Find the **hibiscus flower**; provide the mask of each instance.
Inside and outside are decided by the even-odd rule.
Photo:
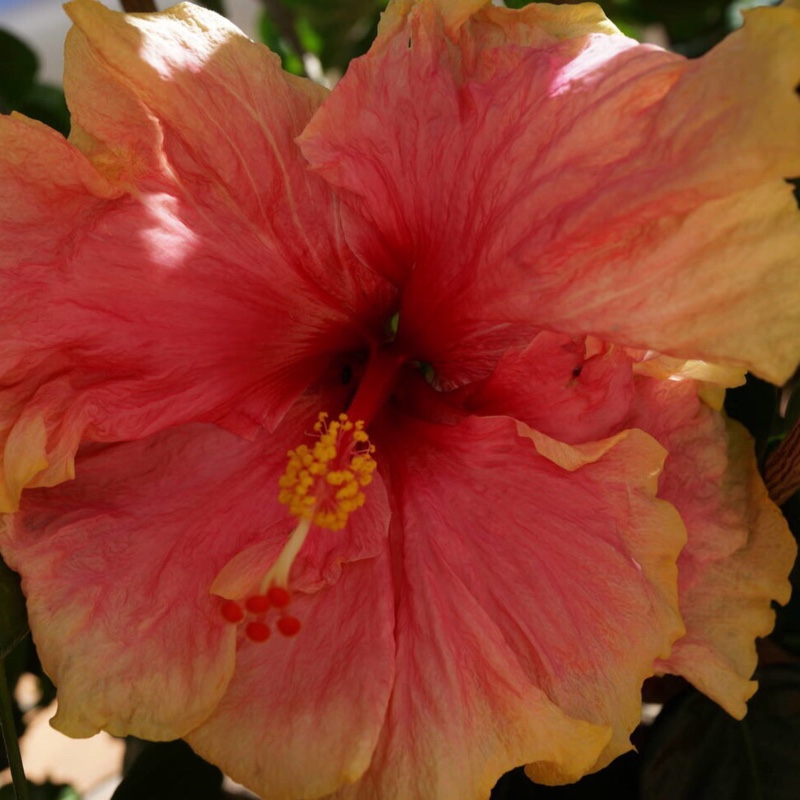
[[[74,0],[65,81],[73,121],[69,140],[19,115],[0,119],[0,326],[0,398],[2,555],[22,575],[36,647],[60,694],[55,727],[78,738],[102,730],[157,740],[185,737],[198,752],[266,798],[336,797],[363,800],[479,800],[510,767],[523,764],[538,782],[570,782],[630,749],[644,678],[663,671],[683,675],[738,717],[753,689],[754,639],[772,629],[771,601],[786,601],[794,544],[758,476],[747,435],[719,412],[721,393],[748,369],[775,383],[787,379],[800,357],[800,217],[785,177],[800,174],[800,12],[788,7],[752,11],[744,28],[696,62],[627,39],[592,5],[531,5],[516,13],[479,0],[392,0],[370,53],[354,63],[334,92],[282,72],[278,58],[211,12],[185,4],[156,15],[119,15],[90,0]]]

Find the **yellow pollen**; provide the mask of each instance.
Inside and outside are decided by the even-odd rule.
[[[315,526],[335,531],[343,529],[350,514],[365,503],[365,495],[362,489],[372,481],[372,474],[377,466],[373,456],[375,448],[370,443],[362,420],[352,422],[345,414],[340,414],[337,420],[328,421],[328,415],[322,411],[312,429],[320,437],[312,446],[302,445],[288,452],[289,461],[284,474],[279,480],[279,502],[287,505],[290,513],[301,520],[308,520]]]

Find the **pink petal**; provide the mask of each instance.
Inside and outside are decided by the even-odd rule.
[[[126,17],[88,0],[68,6],[76,25],[67,44],[67,91],[74,114],[73,145],[40,125],[18,118],[0,118],[1,179],[5,188],[0,207],[0,328],[4,342],[0,365],[4,411],[0,439],[34,440],[3,465],[0,498],[6,511],[14,508],[22,485],[50,485],[70,476],[76,443],[80,438],[103,441],[138,438],[183,421],[213,421],[247,437],[277,423],[295,397],[327,368],[332,353],[368,347],[372,337],[382,337],[391,296],[379,281],[358,264],[342,240],[336,201],[324,181],[308,173],[293,141],[324,97],[324,89],[284,74],[276,57],[211,12],[184,4],[158,16]],[[207,115],[210,106],[226,110],[221,114]]]
[[[577,448],[557,443],[507,418],[471,418],[457,426],[434,425],[408,420],[386,432],[389,467],[400,508],[391,533],[397,603],[397,676],[384,730],[370,769],[358,785],[342,795],[362,800],[392,797],[421,800],[432,797],[485,798],[500,774],[525,761],[536,780],[552,783],[574,780],[631,747],[627,738],[639,719],[641,681],[652,672],[653,658],[666,655],[683,628],[677,610],[677,573],[674,563],[684,539],[683,525],[671,505],[654,497],[664,451],[648,435],[634,431],[605,442]]]
[[[758,9],[748,15],[747,24],[701,60],[691,61],[615,34],[593,5],[554,7],[534,3],[519,13],[486,6],[457,29],[437,14],[438,3],[399,3],[369,54],[355,63],[302,135],[303,152],[346,202],[345,231],[354,249],[393,280],[404,285],[399,338],[449,382],[466,381],[471,362],[487,350],[487,333],[499,353],[520,325],[532,324],[683,357],[735,363],[778,383],[790,376],[800,356],[800,223],[791,189],[782,179],[800,174],[800,103],[794,90],[800,79],[800,14],[790,8]]]
[[[743,428],[699,402],[694,384],[639,378],[637,395],[638,409],[632,421],[655,436],[669,451],[659,493],[677,507],[687,526],[688,541],[678,560],[681,610],[688,632],[677,642],[670,657],[658,664],[660,670],[682,675],[739,719],[746,713],[745,701],[755,692],[756,684],[749,680],[757,664],[755,638],[769,634],[775,622],[771,601],[788,602],[790,591],[788,575],[796,555],[796,544],[778,508],[770,501],[756,465],[752,440]]]
[[[300,597],[293,608],[303,621],[301,632],[291,640],[282,639],[276,631],[264,645],[247,644],[238,651],[236,672],[224,698],[208,720],[186,738],[195,750],[261,796],[277,800],[317,797],[333,792],[344,783],[355,782],[368,767],[383,723],[394,676],[394,620],[389,561],[385,549],[382,555],[367,562],[347,565],[337,585],[316,594]]]
[[[632,359],[618,347],[601,346],[593,353],[585,340],[548,332],[539,332],[525,349],[511,349],[504,354],[487,380],[468,385],[460,392],[467,408],[481,415],[504,414],[511,416],[548,435],[568,443],[576,443],[599,440],[617,432],[629,413],[634,394]]]
[[[188,424],[140,441],[114,445],[88,445],[78,457],[78,479],[56,488],[26,491],[20,512],[8,518],[0,542],[3,557],[22,574],[34,638],[45,669],[58,686],[59,710],[54,725],[71,736],[89,736],[100,730],[158,740],[181,737],[205,720],[221,700],[234,670],[235,628],[221,617],[222,599],[211,592],[219,572],[242,552],[261,548],[260,579],[296,522],[277,501],[278,479],[286,466],[285,450],[303,441],[312,424],[311,400],[298,406],[273,435],[263,434],[251,443],[213,426]],[[311,537],[293,575],[300,590],[310,592],[336,582],[345,563],[379,554],[385,547],[389,513],[380,480],[368,489],[370,513],[353,520],[353,538],[328,533],[328,538]],[[253,592],[252,584],[242,588],[245,596]]]

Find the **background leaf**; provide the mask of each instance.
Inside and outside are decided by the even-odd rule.
[[[0,29],[0,52],[2,59],[0,70],[0,111],[5,113],[18,108],[20,104],[33,86],[39,65],[38,58],[33,50],[25,43],[6,30]]]
[[[695,691],[682,696],[664,710],[654,725],[650,741],[643,758],[641,789],[642,800],[710,800],[796,800],[800,795],[800,771],[797,764],[800,751],[800,665],[787,663],[762,668],[756,673],[761,687],[749,704],[749,713],[742,722],[733,719],[709,699]]]
[[[68,136],[70,125],[70,115],[62,89],[48,84],[37,83],[33,85],[23,101],[16,109],[21,113],[38,120]]]
[[[0,62],[0,114],[15,111],[42,122],[66,135],[69,131],[69,114],[62,88],[36,81],[39,65],[39,60],[34,51],[25,43],[7,31],[0,29],[0,54],[3,58]]]
[[[72,787],[62,784],[56,784],[48,782],[44,784],[37,784],[29,781],[28,786],[29,800],[81,800],[80,796]],[[11,784],[0,788],[0,800],[15,800],[15,796]]]

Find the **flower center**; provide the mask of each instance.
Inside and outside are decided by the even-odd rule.
[[[365,489],[371,482],[377,465],[373,455],[376,449],[370,442],[366,427],[392,392],[400,369],[407,359],[391,348],[386,348],[373,355],[348,410],[333,421],[322,411],[312,429],[317,439],[312,445],[302,444],[288,452],[288,464],[279,482],[278,499],[298,521],[277,558],[261,579],[256,591],[242,602],[227,599],[220,608],[224,619],[233,624],[244,623],[245,637],[254,642],[265,642],[271,634],[269,619],[273,613],[277,614],[276,627],[284,636],[293,636],[300,631],[301,621],[285,612],[292,599],[289,589],[291,568],[313,527],[336,532],[345,529],[350,515],[366,503]]]
[[[304,444],[288,452],[289,460],[285,473],[279,481],[279,502],[287,505],[290,513],[302,521],[309,520],[317,527],[335,531],[343,529],[350,514],[365,503],[365,496],[362,489],[371,482],[376,463],[372,456],[375,447],[370,444],[363,420],[351,421],[347,414],[340,414],[338,420],[329,423],[327,413],[321,412],[313,430],[320,437],[311,449]]]

